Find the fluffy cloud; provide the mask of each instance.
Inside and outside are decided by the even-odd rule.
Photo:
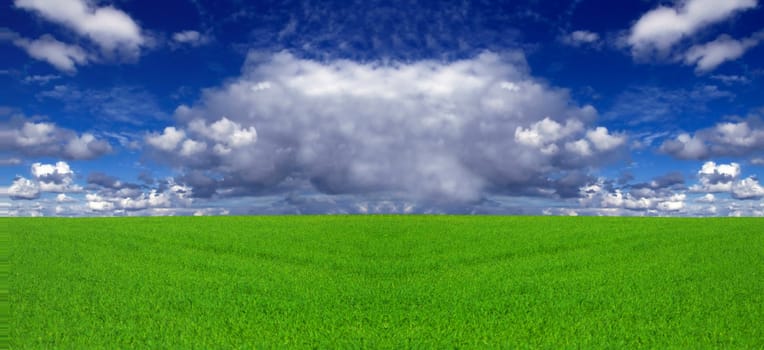
[[[616,187],[611,183],[601,178],[595,182],[581,187],[579,202],[583,208],[592,208],[602,213],[610,212],[615,215],[625,214],[622,210],[639,212],[652,215],[669,215],[686,214],[686,203],[687,197],[684,191],[684,177],[677,173],[671,173],[663,176],[658,177],[647,183],[641,183],[620,187]]]
[[[66,162],[60,161],[55,164],[34,163],[31,167],[31,174],[37,182],[41,192],[55,192],[59,193],[72,192],[78,192],[82,190],[82,187],[74,183],[74,173]]]
[[[757,45],[764,34],[764,32],[760,32],[751,37],[740,40],[733,39],[727,35],[722,35],[713,41],[702,45],[696,45],[690,48],[684,55],[684,63],[688,65],[695,65],[697,73],[702,73],[710,71],[725,62],[734,60],[740,57],[749,49]]]
[[[124,12],[111,6],[104,6],[100,7],[87,0],[15,0],[14,5],[18,8],[30,11],[49,21],[62,25],[80,35],[88,38],[97,44],[105,55],[121,54],[131,56],[137,55],[141,47],[145,44],[146,40],[142,34],[139,25],[128,15]]]
[[[671,7],[661,5],[643,15],[632,27],[628,36],[627,41],[630,46],[635,57],[643,57],[655,54],[664,55],[668,54],[673,46],[685,38],[691,36],[703,28],[710,25],[724,20],[739,12],[757,7],[757,0],[727,0],[723,1],[711,0],[687,0],[685,1],[677,1],[675,5]]]
[[[731,193],[733,198],[740,199],[761,199],[764,195],[764,187],[760,184],[756,178],[750,177],[746,178],[734,183],[732,189]]]
[[[681,159],[705,159],[713,157],[730,156],[741,156],[755,153],[764,150],[764,125],[759,118],[752,117],[742,121],[719,123],[712,127],[696,131],[693,135],[682,133],[672,140],[665,141],[660,147],[660,151]]]
[[[181,208],[192,204],[191,188],[175,183],[172,179],[162,183],[156,188],[144,189],[139,185],[121,182],[103,174],[91,175],[87,181],[96,186],[97,191],[91,192],[85,195],[86,205],[90,211],[98,213],[113,213],[142,211],[161,208]]]
[[[714,162],[706,162],[698,172],[698,184],[691,186],[690,190],[694,192],[710,192],[714,193],[723,192],[730,192],[734,181],[737,180],[741,172],[741,168],[738,163],[722,164],[717,164]]]
[[[87,53],[80,47],[76,45],[69,45],[59,41],[49,35],[42,35],[39,39],[31,40],[20,38],[14,40],[14,44],[22,48],[33,58],[47,62],[59,70],[70,73],[76,72],[78,65],[84,65],[89,61]]]
[[[732,198],[739,199],[759,199],[764,197],[764,189],[755,177],[748,177],[740,180],[741,168],[738,163],[722,164],[717,164],[714,162],[705,162],[698,173],[698,184],[691,186],[689,191],[715,193],[725,192],[730,194]],[[713,201],[713,196],[709,198]]]
[[[145,136],[146,144],[153,158],[184,170],[180,180],[192,186],[196,196],[230,196],[268,193],[298,189],[314,189],[327,194],[386,192],[400,193],[431,201],[475,201],[487,193],[519,193],[550,196],[575,193],[580,185],[589,180],[585,170],[612,159],[626,141],[624,136],[593,125],[598,113],[590,106],[577,107],[571,102],[567,91],[548,86],[530,76],[523,56],[515,53],[500,55],[488,52],[473,58],[448,63],[428,60],[409,63],[359,63],[346,60],[318,61],[298,58],[282,51],[269,57],[251,53],[240,77],[218,88],[206,90],[201,100],[193,106],[180,106],[175,113],[178,124]]]
[[[99,139],[89,133],[78,134],[72,130],[59,127],[52,123],[31,121],[24,118],[14,118],[8,122],[0,123],[0,151],[7,151],[27,156],[45,156],[58,157],[66,159],[92,159],[111,152],[112,148],[108,142]]]
[[[37,199],[40,195],[40,190],[38,184],[32,180],[21,177],[16,177],[11,185],[7,190],[7,192],[11,199],[17,200],[21,199],[26,200]]]
[[[33,163],[30,170],[32,178],[28,179],[18,175],[7,189],[7,193],[10,198],[16,200],[29,200],[39,198],[41,193],[62,193],[82,192],[82,187],[74,183],[74,173],[68,163],[61,161],[54,164]]]
[[[164,129],[163,133],[153,133],[146,136],[145,141],[150,145],[161,150],[166,151],[173,151],[177,146],[185,137],[185,132],[181,130],[178,130],[174,127],[168,127]]]

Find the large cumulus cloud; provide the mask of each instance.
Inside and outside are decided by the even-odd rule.
[[[269,193],[299,189],[316,190],[326,194],[393,193],[431,201],[477,201],[487,193],[525,194],[551,196],[576,195],[580,186],[590,180],[587,169],[615,158],[627,137],[594,124],[598,112],[591,106],[577,106],[571,101],[567,90],[553,87],[532,77],[522,55],[517,53],[501,54],[486,52],[473,58],[450,62],[428,60],[413,62],[357,62],[345,60],[319,61],[298,58],[285,51],[271,55],[250,53],[240,76],[219,87],[206,90],[201,100],[191,106],[180,106],[175,113],[177,124],[148,134],[144,138],[148,152],[153,158],[181,169],[183,182],[192,186],[196,196],[226,196]]]

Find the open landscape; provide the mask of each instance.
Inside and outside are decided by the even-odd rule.
[[[9,239],[10,348],[402,348],[417,347],[440,348],[750,348],[764,348],[764,237],[764,219],[729,219],[454,216],[256,216],[246,217],[94,218],[0,218],[0,225]]]

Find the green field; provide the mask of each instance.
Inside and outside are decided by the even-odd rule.
[[[686,348],[764,349],[764,219],[733,219],[412,216],[301,216],[293,217],[57,218],[0,218],[0,229],[8,242],[10,321],[10,348],[448,348]]]

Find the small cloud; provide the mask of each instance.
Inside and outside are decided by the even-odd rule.
[[[719,1],[697,0],[676,1],[673,7],[661,5],[647,12],[637,20],[631,28],[626,40],[632,51],[633,57],[642,59],[651,57],[655,55],[665,57],[669,55],[676,44],[682,40],[691,36],[707,26],[726,20],[737,13],[755,8],[758,0],[731,0]]]
[[[26,84],[35,84],[44,85],[54,80],[60,79],[62,77],[59,75],[54,75],[50,74],[52,75],[33,75],[25,77],[22,82]]]
[[[565,44],[578,47],[587,45],[595,46],[599,43],[600,39],[599,34],[592,32],[584,30],[578,30],[563,36],[560,40]]]
[[[712,75],[711,78],[718,81],[722,82],[726,85],[741,84],[748,84],[751,82],[750,79],[744,76],[736,75],[724,75],[718,74],[716,75]]]
[[[201,33],[197,31],[191,30],[187,30],[185,31],[177,32],[173,34],[172,38],[175,43],[179,44],[188,45],[194,47],[201,46],[210,42],[211,40],[210,36]]]
[[[739,58],[749,49],[759,44],[760,38],[764,32],[760,32],[748,38],[738,40],[734,39],[727,35],[721,35],[715,40],[702,45],[694,45],[685,53],[683,61],[685,65],[695,65],[695,69],[697,73],[705,73],[713,70],[725,62],[735,60]]]
[[[9,166],[18,165],[22,163],[22,160],[19,158],[12,157],[14,158],[8,158],[0,159],[0,166]]]
[[[708,193],[703,196],[697,199],[696,202],[703,203],[713,203],[717,200],[716,199],[715,195],[711,193]]]
[[[17,38],[12,42],[17,46],[24,49],[28,55],[35,59],[47,62],[59,70],[68,73],[72,73],[76,72],[78,66],[86,65],[90,60],[88,55],[82,47],[75,45],[66,44],[57,40],[50,35],[46,34],[35,40],[31,40],[24,38]]]

